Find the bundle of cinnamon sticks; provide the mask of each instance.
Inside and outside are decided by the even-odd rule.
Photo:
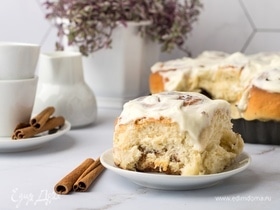
[[[54,190],[57,194],[61,194],[65,195],[72,191],[72,190],[76,192],[85,192],[93,182],[101,173],[104,169],[104,167],[101,163],[99,158],[95,160],[91,158],[88,158],[85,160],[77,167],[63,178],[55,185]]]
[[[56,131],[62,127],[64,125],[65,121],[64,117],[60,116],[54,117],[56,116],[52,116],[55,111],[54,107],[51,106],[46,108],[37,115],[32,118],[31,118],[30,122],[22,122],[17,125],[12,135],[12,139],[14,140],[28,138],[32,137],[40,133],[47,131],[50,133],[52,133]]]

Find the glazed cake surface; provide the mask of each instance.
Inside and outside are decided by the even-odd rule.
[[[242,117],[248,120],[253,120],[258,119],[264,121],[273,120],[280,121],[280,68],[278,69],[273,69],[266,71],[262,72],[259,76],[253,79],[250,86],[245,90],[238,104],[238,108],[240,111]]]
[[[230,104],[224,100],[212,100],[202,94],[193,92],[179,92],[173,91],[155,94],[138,98],[125,104],[122,112],[118,118],[115,125],[113,144],[113,155],[115,164],[121,168],[129,170],[152,172],[160,172],[168,174],[185,175],[194,175],[211,174],[220,172],[230,165],[237,155],[241,153],[243,149],[243,140],[240,135],[232,131],[232,125],[230,119]]]
[[[263,116],[260,118],[256,115],[248,115],[244,112],[246,107],[250,112],[250,107],[247,103],[254,97],[261,97],[264,95],[252,95],[249,90],[256,87],[264,93],[273,93],[274,96],[280,93],[280,82],[279,78],[280,66],[280,53],[261,53],[250,55],[246,55],[238,52],[231,54],[220,52],[210,51],[206,51],[195,58],[184,58],[172,60],[164,62],[158,62],[152,66],[150,78],[150,89],[151,93],[156,93],[166,91],[191,91],[205,93],[213,99],[223,99],[227,101],[231,104],[231,117],[234,119],[244,118],[246,120],[261,120],[264,118],[267,120],[279,120],[280,114],[276,117],[272,116]]]

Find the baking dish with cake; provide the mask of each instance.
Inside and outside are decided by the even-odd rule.
[[[261,53],[250,55],[246,55],[239,53],[228,54],[223,52],[210,52],[206,51],[195,58],[191,58],[187,57],[154,64],[151,69],[150,82],[150,89],[151,93],[157,93],[165,91],[190,91],[203,93],[213,99],[223,99],[227,101],[231,104],[231,114],[234,130],[242,135],[245,142],[250,143],[273,144],[280,145],[280,63],[280,53]]]

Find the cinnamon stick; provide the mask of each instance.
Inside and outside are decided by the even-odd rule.
[[[84,172],[80,177],[81,178],[85,176],[99,165],[101,164],[100,159],[101,158],[97,158]]]
[[[73,190],[76,191],[83,192],[87,191],[87,190],[92,183],[99,175],[104,169],[104,166],[101,164],[100,159],[99,157],[97,160],[88,167],[74,184],[73,186]]]
[[[56,117],[52,117],[47,120],[47,121],[42,128],[38,130],[38,132],[42,132],[46,131],[59,127],[63,126],[65,122],[65,118],[62,116],[58,116]]]
[[[34,129],[34,127],[32,126],[25,127],[18,129],[15,130],[13,135],[12,136],[13,139],[19,139],[28,138],[36,135],[43,132],[54,129],[55,128],[60,127],[64,125],[65,121],[64,117],[60,116],[56,117],[53,117],[48,119],[40,129]]]
[[[41,129],[49,119],[52,114],[54,113],[55,109],[55,108],[51,106],[46,108],[37,115],[30,120],[30,125],[36,129]]]
[[[30,124],[28,123],[23,122],[19,123],[15,128],[14,131],[18,130],[19,129],[25,128],[30,126]]]
[[[57,194],[67,194],[72,190],[73,186],[73,185],[83,173],[94,161],[92,158],[89,158],[84,161],[76,168],[63,178],[55,185],[54,189]]]
[[[77,186],[74,189],[74,191],[81,192],[85,192],[95,180],[104,169],[104,166],[101,164],[98,165],[98,166],[91,171],[85,176],[83,178],[79,179]]]

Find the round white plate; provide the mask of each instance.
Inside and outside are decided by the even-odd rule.
[[[71,126],[69,122],[67,121],[66,120],[64,126],[55,133],[51,134],[47,134],[47,132],[38,135],[31,138],[29,138],[18,140],[12,140],[11,137],[0,137],[0,152],[16,152],[30,150],[36,149],[43,146],[44,145],[54,139],[62,135],[68,131],[70,130]]]
[[[207,175],[182,176],[178,175],[170,175],[155,173],[139,172],[126,170],[119,168],[114,164],[113,160],[113,156],[112,149],[109,149],[102,154],[100,158],[101,162],[103,166],[112,171],[120,175],[129,179],[133,182],[139,185],[150,188],[168,190],[190,190],[209,187],[214,185],[223,180],[240,172],[244,170],[250,165],[251,159],[249,155],[244,152],[236,158],[235,162],[228,168],[223,172],[215,174]]]

